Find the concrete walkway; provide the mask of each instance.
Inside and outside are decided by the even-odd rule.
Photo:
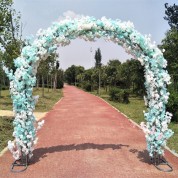
[[[3,178],[71,178],[178,178],[178,158],[166,151],[165,156],[168,161],[173,165],[174,171],[170,173],[159,172],[150,162],[147,151],[145,150],[146,146],[144,135],[140,129],[136,127],[125,117],[99,98],[87,93],[72,86],[65,86],[64,91],[64,98],[54,106],[50,112],[46,114],[44,118],[46,123],[42,129],[38,132],[39,141],[35,150],[33,159],[27,170],[24,173],[16,174],[10,172],[10,166],[13,161],[11,154],[8,152],[3,155],[0,159],[0,177]]]

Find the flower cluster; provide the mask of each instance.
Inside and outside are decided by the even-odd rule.
[[[166,104],[168,100],[169,94],[167,91],[166,87],[170,82],[170,77],[166,70],[165,70],[167,63],[163,56],[162,52],[156,47],[155,43],[152,43],[149,35],[142,35],[134,29],[133,23],[129,22],[122,22],[119,20],[112,20],[104,17],[100,20],[88,16],[75,19],[68,18],[62,21],[53,23],[52,26],[45,30],[39,29],[36,40],[28,39],[26,45],[22,50],[21,56],[14,60],[15,65],[17,69],[14,74],[5,68],[5,70],[11,82],[10,88],[13,101],[13,106],[15,115],[14,126],[14,131],[15,143],[9,142],[9,147],[15,156],[16,160],[20,155],[25,154],[32,155],[33,147],[34,143],[36,143],[36,130],[44,123],[39,123],[39,127],[35,128],[35,119],[33,112],[38,97],[32,97],[33,86],[35,86],[37,69],[41,60],[45,60],[49,55],[55,51],[58,45],[64,46],[69,44],[72,39],[81,38],[88,41],[93,41],[97,38],[103,38],[108,41],[111,41],[121,46],[130,54],[140,61],[141,65],[143,65],[145,70],[145,86],[148,94],[145,97],[145,102],[148,108],[148,112],[144,113],[146,124],[142,122],[142,126],[145,133],[147,142],[147,146],[150,156],[153,156],[154,152],[156,152],[161,155],[164,151],[164,147],[167,140],[173,133],[168,127],[172,115],[166,111]]]

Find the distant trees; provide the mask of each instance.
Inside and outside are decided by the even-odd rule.
[[[167,30],[165,38],[162,40],[162,44],[159,46],[162,50],[165,49],[164,56],[167,60],[168,64],[167,70],[168,68],[169,73],[171,76],[173,80],[172,83],[173,81],[174,90],[177,91],[178,91],[178,31],[176,29],[172,29],[168,31]]]
[[[99,47],[95,52],[95,66],[96,68],[100,68],[102,64],[101,62],[102,58],[101,51]]]
[[[115,86],[119,85],[120,81],[118,81],[119,74],[121,62],[119,60],[115,59],[111,60],[109,60],[108,64],[107,62],[106,70],[107,80],[107,84],[110,86],[108,87]]]
[[[166,32],[165,37],[162,41],[160,46],[158,47],[164,51],[164,56],[168,63],[167,69],[170,75],[171,75],[172,81],[171,85],[169,85],[168,89],[170,93],[170,97],[168,103],[167,108],[169,112],[173,113],[173,121],[174,121],[178,122],[178,109],[177,111],[178,105],[178,5],[172,4],[174,5],[168,5],[168,3],[166,3],[165,6],[165,15],[164,19],[167,20],[169,25],[170,25],[170,29]]]
[[[106,91],[110,90],[115,87],[118,87],[122,89],[127,89],[132,90],[133,93],[143,96],[145,92],[144,83],[144,70],[139,61],[133,59],[131,60],[127,60],[126,62],[122,63],[118,60],[117,59],[113,59],[108,61],[107,65],[101,65],[100,70],[100,86],[104,88]],[[88,91],[98,90],[98,70],[96,67],[85,70],[83,67],[79,66],[72,65],[72,66],[68,68],[65,72],[65,81],[70,84],[76,85]]]
[[[46,60],[40,62],[40,64],[38,68],[37,75],[37,89],[38,89],[40,85],[42,88],[42,97],[44,97],[45,93],[44,94],[44,89],[45,87],[48,88],[48,93],[50,88],[54,90],[57,88],[62,88],[63,86],[63,71],[64,70],[60,69],[60,64],[57,58],[59,57],[56,53],[52,53]]]
[[[145,82],[144,75],[144,69],[141,65],[140,62],[134,59],[130,59],[132,60],[128,60],[121,65],[120,72],[120,81],[122,88],[131,88],[135,94],[143,96],[145,93],[144,80]]]
[[[76,85],[76,83],[80,81],[81,83],[82,81],[83,76],[82,75],[85,69],[83,68],[85,67],[79,66],[72,65],[72,66],[66,69],[64,77],[65,77],[65,81],[69,84],[72,85],[70,84]]]

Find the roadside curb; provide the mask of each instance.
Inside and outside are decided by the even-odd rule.
[[[134,125],[143,131],[140,125],[135,122],[123,113],[117,109],[117,108],[113,106],[105,100],[102,98],[96,95],[92,94],[93,95],[97,97],[109,105],[118,112],[122,114],[124,116]],[[178,157],[178,153],[177,153],[173,151],[167,146],[164,148],[176,157]]]
[[[8,147],[5,147],[0,153],[0,157],[1,157],[8,151]]]

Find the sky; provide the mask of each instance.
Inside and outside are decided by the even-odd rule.
[[[156,41],[156,44],[160,44],[165,35],[165,33],[169,28],[167,21],[164,20],[165,13],[165,9],[164,5],[167,1],[171,5],[178,4],[178,0],[110,0],[14,0],[14,7],[16,10],[21,12],[23,27],[23,38],[32,35],[36,35],[39,28],[45,29],[49,27],[55,21],[59,21],[66,15],[74,17],[81,15],[92,16],[98,19],[104,16],[107,18],[115,19],[119,19],[122,21],[130,21],[134,23],[135,29],[144,35],[147,34],[151,34],[152,42]],[[95,42],[87,42],[80,39],[76,39],[71,41],[70,45],[63,47],[58,48],[60,64],[61,68],[65,70],[67,68],[72,65],[83,65],[86,69],[94,66],[94,59],[95,51],[99,48],[101,49],[102,59],[102,63],[105,64],[111,59],[118,59],[122,62],[133,57],[126,53],[122,47],[117,45],[112,42],[106,42],[102,39],[99,39]]]

